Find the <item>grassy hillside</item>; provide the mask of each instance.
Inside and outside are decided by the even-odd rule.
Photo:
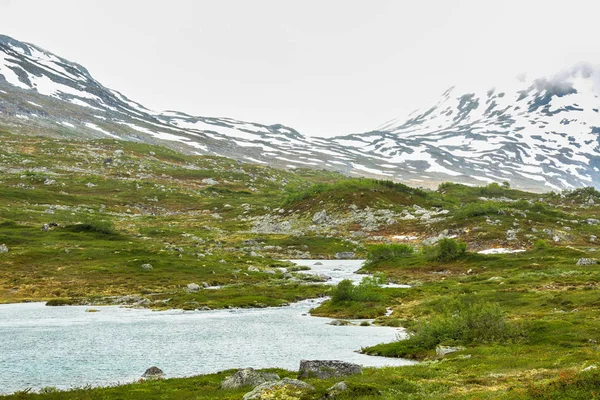
[[[590,188],[543,195],[514,190],[498,183],[479,188],[447,183],[432,191],[384,181],[352,179],[325,171],[300,170],[284,171],[213,157],[183,155],[161,147],[109,140],[83,142],[12,135],[0,132],[0,242],[9,250],[0,254],[0,302],[47,301],[51,304],[125,304],[141,307],[190,309],[279,305],[305,298],[329,295],[333,297],[311,313],[340,318],[377,318],[376,323],[408,328],[411,339],[363,349],[366,353],[422,360],[418,365],[399,368],[367,369],[363,375],[345,379],[354,389],[338,398],[429,399],[591,399],[600,397],[600,374],[593,366],[599,364],[600,268],[596,263],[577,265],[580,258],[597,260],[600,234],[600,193]],[[20,393],[12,398],[99,399],[111,398],[238,399],[245,391],[227,392],[217,389],[225,373],[190,378],[148,382],[117,387],[42,394]],[[299,258],[333,258],[338,251],[369,258],[363,269],[376,277],[356,286],[346,284],[331,288],[312,282],[281,259]],[[310,380],[318,391],[305,398],[318,400],[336,380]],[[523,251],[511,254],[478,254],[482,250],[500,247]],[[442,357],[435,353],[438,345],[465,348]],[[380,288],[379,281],[409,284],[410,288]],[[192,282],[200,287],[196,290],[187,289]]]

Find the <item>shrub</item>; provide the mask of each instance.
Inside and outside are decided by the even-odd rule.
[[[104,235],[116,235],[117,231],[115,230],[114,225],[111,220],[102,220],[88,219],[76,225],[72,226],[72,230],[76,232],[85,232],[96,233]]]
[[[414,253],[414,249],[412,246],[404,244],[381,244],[372,246],[367,257],[367,262],[372,263],[382,261],[387,261],[392,260],[396,258],[406,257],[411,255]]]
[[[470,303],[464,302],[455,302],[446,309],[442,314],[425,321],[421,320],[412,327],[409,338],[389,344],[375,346],[367,350],[368,353],[374,353],[388,356],[411,357],[417,357],[422,356],[440,344],[446,343],[451,344],[498,343],[522,339],[523,331],[517,326],[507,321],[501,308],[495,304],[485,303]]]
[[[382,283],[380,279],[376,277],[364,277],[360,284],[355,287],[352,293],[352,300],[362,302],[374,302],[381,301],[383,297],[379,289],[379,285]]]
[[[470,203],[466,204],[454,212],[455,218],[460,219],[472,218],[473,217],[488,215],[498,214],[502,208],[502,204],[495,202],[485,201],[487,202],[478,202]]]
[[[547,241],[543,239],[537,239],[534,244],[534,249],[537,250],[543,250],[549,248],[549,245]]]
[[[333,290],[331,302],[335,304],[343,302],[377,302],[382,300],[383,296],[379,289],[380,279],[376,277],[365,277],[360,284],[355,286],[351,280],[343,280]]]
[[[354,286],[351,280],[346,279],[341,281],[334,289],[332,295],[332,302],[337,303],[345,301],[351,301],[354,288]]]
[[[449,262],[454,261],[462,257],[466,254],[466,248],[467,246],[465,242],[454,240],[456,239],[443,238],[434,246],[426,246],[421,250],[427,259],[443,262]]]

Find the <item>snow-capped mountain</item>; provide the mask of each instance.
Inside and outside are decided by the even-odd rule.
[[[304,136],[292,128],[281,125],[267,125],[224,118],[194,116],[175,111],[155,112],[96,81],[85,68],[32,45],[0,35],[0,127],[18,133],[131,140],[166,145],[184,152],[224,156],[244,161],[289,168],[307,167],[334,170],[356,176],[367,176],[398,180],[414,185],[435,186],[444,180],[474,184],[508,181],[514,186],[536,190],[547,190],[586,186],[600,187],[600,151],[598,138],[600,134],[600,70],[582,65],[550,78],[516,81],[515,85],[490,90],[462,92],[454,88],[445,92],[437,103],[404,119],[391,121],[370,132],[331,138],[316,138]]]
[[[392,120],[372,132],[333,139],[338,143],[359,149],[375,158],[383,158],[375,167],[391,173],[399,165],[416,170],[446,174],[460,180],[463,174],[482,183],[508,181],[522,187],[554,189],[600,185],[600,69],[581,64],[552,77],[529,80],[515,80],[512,85],[476,92],[462,92],[452,88],[445,92],[437,103],[428,108],[414,112],[406,120]],[[408,176],[395,174],[396,178]]]

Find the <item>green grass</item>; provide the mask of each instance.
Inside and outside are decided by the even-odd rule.
[[[585,221],[600,214],[600,196],[594,188],[543,194],[530,193],[495,184],[478,187],[447,183],[434,190],[416,189],[397,183],[367,179],[351,179],[331,172],[307,170],[282,171],[216,157],[187,156],[162,147],[110,140],[74,141],[1,133],[0,166],[4,172],[0,180],[0,244],[6,244],[10,252],[0,254],[0,302],[47,301],[56,304],[109,304],[115,297],[133,296],[131,301],[146,300],[152,308],[249,307],[276,306],[306,298],[333,295],[311,314],[339,318],[377,318],[376,323],[407,328],[413,338],[377,346],[368,351],[394,356],[417,357],[426,361],[410,367],[366,369],[363,375],[345,378],[352,390],[339,398],[375,399],[529,399],[598,398],[598,370],[581,371],[590,365],[599,364],[600,265],[576,266],[578,258],[600,258],[592,234],[600,238],[600,226]],[[90,399],[240,399],[244,391],[225,392],[217,389],[226,372],[197,377],[140,383],[111,388],[85,389],[56,393],[49,389],[43,394],[18,394],[11,398]],[[380,288],[368,280],[358,286],[346,283],[336,288],[296,281],[276,269],[290,264],[276,260],[308,252],[316,258],[330,258],[345,250],[370,259],[363,272],[380,274],[391,282],[411,284],[410,289]],[[312,224],[314,212],[326,210],[332,222],[345,221],[354,211],[368,209],[395,215],[367,232],[356,220],[331,227]],[[254,219],[267,215],[278,221],[293,221],[293,234],[253,234]],[[430,237],[446,230],[458,240],[443,240],[433,248],[423,248],[416,239],[408,244],[387,243],[395,235]],[[492,247],[525,248],[527,252],[501,255],[480,255],[477,250]],[[439,359],[433,351],[437,344],[464,345],[466,349]],[[319,399],[336,380],[309,380],[317,389],[308,399]],[[218,285],[222,289],[187,292],[187,283]],[[218,180],[216,187],[202,184],[204,177]],[[507,238],[508,229],[515,230],[514,241]],[[434,215],[428,219],[420,219],[423,211]],[[153,269],[144,271],[140,265],[150,263]],[[41,229],[44,223],[51,225],[47,233]],[[282,370],[279,375],[295,376]]]

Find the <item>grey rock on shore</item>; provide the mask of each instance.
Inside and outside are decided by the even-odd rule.
[[[334,360],[302,360],[300,363],[299,374],[299,378],[315,377],[321,379],[326,379],[334,377],[339,377],[357,374],[362,374],[362,367],[357,364]]]
[[[164,373],[161,369],[155,366],[154,366],[147,369],[142,376],[142,378],[147,379],[158,379],[163,378],[165,374]]]

